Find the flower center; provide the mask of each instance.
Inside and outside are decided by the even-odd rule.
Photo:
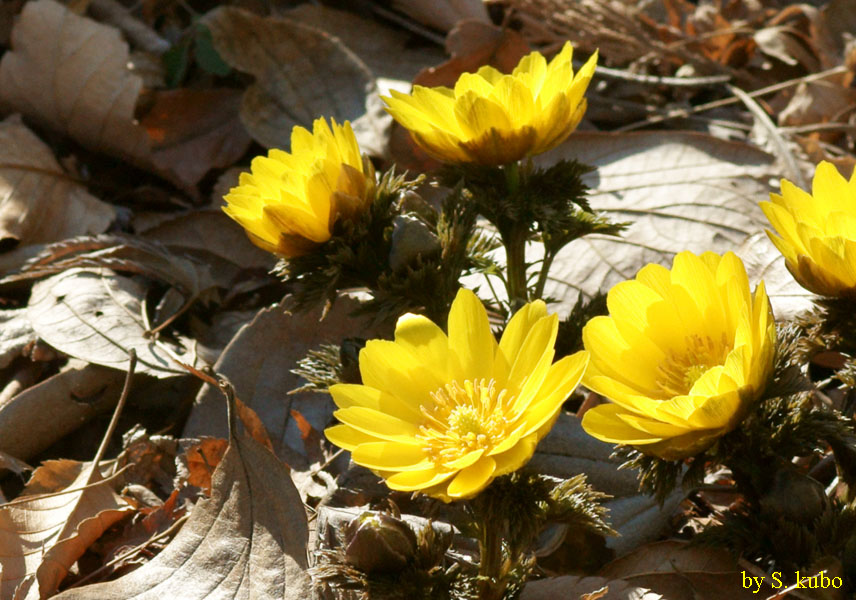
[[[657,385],[666,397],[671,397],[688,394],[696,382],[711,368],[724,363],[730,349],[724,332],[721,339],[718,343],[708,336],[691,335],[685,338],[685,347],[679,352],[671,350],[657,367],[658,376]]]
[[[425,419],[417,436],[425,442],[427,452],[438,466],[447,465],[476,450],[482,449],[486,451],[498,444],[505,437],[509,424],[505,414],[512,398],[505,389],[498,389],[494,380],[465,380],[461,383],[454,381],[431,393],[433,405],[422,405],[420,409]]]

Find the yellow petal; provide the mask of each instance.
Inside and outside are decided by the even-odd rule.
[[[430,468],[428,469],[413,471],[404,471],[396,473],[386,478],[386,483],[391,489],[401,491],[413,491],[425,489],[439,484],[450,478],[456,472],[438,472],[436,469]]]
[[[536,434],[530,434],[520,440],[507,451],[492,456],[496,463],[496,467],[494,473],[494,477],[498,477],[517,470],[526,464],[532,457],[539,441]]]
[[[496,467],[496,462],[491,457],[483,457],[474,464],[460,471],[449,484],[447,490],[447,494],[453,498],[467,498],[473,496],[484,488],[493,478]]]
[[[385,340],[370,340],[360,352],[359,363],[363,382],[366,386],[386,392],[391,395],[399,397],[416,407],[431,403],[430,393],[436,391],[446,383],[421,364],[420,360],[404,346]],[[406,393],[406,398],[399,395]]]
[[[338,408],[348,408],[352,406],[363,406],[408,421],[418,423],[423,419],[418,407],[403,401],[393,395],[365,385],[353,384],[335,384],[328,389]]]
[[[662,437],[644,432],[629,425],[617,416],[624,411],[619,406],[608,404],[593,407],[584,413],[581,424],[586,433],[604,442],[639,445],[651,444],[662,441]]]
[[[420,443],[415,436],[419,431],[418,426],[414,424],[366,407],[354,406],[334,411],[334,416],[343,423],[359,431],[378,438],[382,440],[413,444]]]
[[[352,451],[352,458],[355,463],[371,469],[390,471],[409,471],[424,470],[434,465],[420,446],[393,442],[375,442],[361,444]]]
[[[474,92],[469,91],[455,100],[455,116],[463,134],[468,138],[476,138],[487,132],[494,130],[501,132],[511,132],[514,128],[510,117],[505,108],[492,100],[478,95]]]
[[[551,366],[539,392],[539,400],[530,403],[524,415],[526,426],[523,434],[528,435],[541,429],[544,424],[556,416],[564,403],[580,382],[589,360],[589,353],[585,351],[580,351],[572,355],[564,357]]]
[[[448,365],[449,353],[449,342],[448,338],[441,328],[424,316],[411,314],[406,314],[398,319],[395,331],[395,343],[410,351],[415,358],[426,368],[430,370],[439,380],[446,381],[451,379]]]
[[[469,380],[490,379],[493,373],[494,356],[497,348],[497,343],[490,329],[488,318],[483,304],[473,292],[462,288],[457,294],[450,309],[448,327],[450,347],[456,360],[458,381]]]
[[[351,451],[361,444],[378,442],[378,438],[357,430],[347,425],[335,425],[324,430],[324,434],[330,442],[346,450]]]

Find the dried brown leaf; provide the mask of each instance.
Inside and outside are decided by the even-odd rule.
[[[490,20],[487,10],[482,0],[439,0],[429,3],[419,0],[393,0],[393,6],[422,24],[444,32],[449,31],[462,20],[471,19],[490,24]]]
[[[84,187],[63,171],[50,149],[23,124],[19,116],[14,115],[0,122],[0,247],[7,248],[11,245],[51,242],[79,235],[104,233],[116,215],[114,208],[89,194]]]
[[[234,387],[237,396],[257,413],[271,437],[276,454],[294,469],[303,471],[309,467],[298,424],[289,411],[297,410],[314,429],[320,430],[327,426],[332,410],[332,400],[311,392],[288,394],[302,384],[301,378],[291,372],[298,360],[323,343],[341,343],[342,339],[357,332],[361,335],[372,335],[372,330],[348,315],[358,306],[350,299],[340,299],[334,305],[323,321],[319,322],[320,310],[290,315],[279,305],[261,310],[250,324],[241,329],[223,352],[213,369],[226,376]],[[227,429],[226,415],[219,390],[206,384],[200,391],[184,430],[184,437],[225,437]]]
[[[242,229],[220,210],[199,210],[172,217],[154,226],[138,232],[143,239],[158,242],[176,251],[204,251],[229,261],[245,269],[255,269],[269,271],[275,263],[275,256],[263,251],[251,243]]]
[[[157,171],[171,174],[171,179],[178,181],[188,187],[195,185],[212,168],[230,166],[245,153],[251,141],[238,117],[241,92],[231,89],[179,89],[157,92],[154,98],[154,104],[141,121],[152,142],[151,160]]]
[[[0,597],[4,600],[11,599],[20,585],[17,595],[28,598],[46,597],[56,591],[71,566],[104,531],[133,509],[114,492],[109,483],[104,481],[86,487],[91,471],[85,468],[68,487],[69,492],[56,495],[26,497],[0,507]]]
[[[421,69],[445,60],[445,56],[441,49],[434,46],[413,47],[411,36],[401,29],[389,27],[376,20],[363,18],[354,13],[318,4],[305,3],[285,12],[283,16],[335,36],[359,57],[375,76],[397,80],[410,81]],[[383,48],[383,52],[378,52],[378,48]]]
[[[134,121],[134,112],[142,83],[141,79],[127,70],[128,47],[116,29],[77,15],[53,0],[37,0],[26,4],[12,33],[12,50],[5,53],[0,64],[0,104],[24,114],[92,149],[121,157],[132,162],[139,162],[149,155],[149,140],[145,130]]]
[[[686,542],[674,541],[664,541],[643,546],[605,566],[597,575],[610,579],[622,579],[631,585],[647,588],[662,595],[670,600],[719,600],[726,598],[738,600],[758,598],[751,586],[744,588],[741,573],[742,569],[731,555],[725,550],[699,546],[689,546]],[[768,584],[763,591],[770,592],[771,588]],[[770,593],[763,593],[760,597],[767,597]]]
[[[311,128],[313,121],[321,115],[338,121],[351,120],[363,151],[377,146],[385,122],[374,78],[363,62],[336,38],[314,28],[286,19],[260,17],[236,7],[219,7],[204,16],[204,23],[211,29],[214,46],[226,62],[236,69],[255,75],[256,81],[244,93],[241,108],[241,119],[251,136],[264,146],[289,149],[291,129],[297,124]]]
[[[580,600],[665,600],[664,596],[646,589],[628,583],[619,579],[609,579],[598,577],[561,576],[534,581],[527,583],[521,593],[520,600],[554,600],[558,598],[580,598]]]
[[[26,4],[12,33],[12,50],[5,53],[0,64],[0,106],[22,113],[49,128],[66,135],[89,149],[119,157],[168,179],[185,188],[193,187],[212,167],[229,165],[244,153],[250,141],[236,117],[237,99],[231,90],[177,90],[155,94],[153,106],[141,125],[134,117],[144,80],[128,68],[131,61],[127,44],[115,28],[78,15],[53,0],[38,0]]]
[[[0,407],[0,451],[6,452],[27,461],[95,416],[108,411],[114,406],[122,388],[123,372],[73,361],[58,373],[25,390]]]
[[[208,598],[251,598],[261,600],[303,600],[309,597],[306,552],[308,526],[304,508],[285,467],[272,453],[247,435],[240,433],[231,438],[228,450],[214,473],[211,497],[199,502],[176,538],[155,558],[135,571],[114,581],[69,590],[57,596],[57,600],[117,600],[179,598],[188,600]]]
[[[107,269],[91,270],[74,268],[34,284],[28,306],[28,316],[34,329],[43,340],[60,351],[89,362],[122,370],[128,370],[130,348],[136,349],[138,365],[137,371],[160,377],[170,377],[186,374],[163,347],[165,343],[150,336],[143,316],[142,301],[147,290],[139,281],[115,273]]]

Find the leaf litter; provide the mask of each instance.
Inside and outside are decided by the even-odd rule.
[[[310,534],[304,506],[358,509],[387,496],[370,485],[374,477],[323,446],[320,432],[331,420],[332,403],[309,391],[287,394],[305,382],[290,370],[309,351],[345,337],[390,336],[350,319],[346,302],[337,302],[327,315],[286,315],[269,256],[257,250],[219,211],[222,195],[263,148],[289,146],[290,129],[322,115],[355,121],[361,144],[381,166],[394,161],[418,172],[436,167],[379,111],[378,87],[451,84],[461,72],[489,63],[507,69],[532,47],[549,49],[571,38],[579,58],[599,48],[602,60],[582,129],[544,161],[572,156],[599,167],[588,179],[593,207],[634,223],[620,239],[598,235],[574,243],[556,259],[556,276],[547,289],[563,312],[650,262],[667,263],[678,249],[739,249],[754,282],[764,277],[778,316],[802,312],[811,298],[793,282],[763,233],[765,222],[757,207],[786,167],[809,172],[812,163],[830,159],[848,175],[854,161],[852,12],[846,0],[787,6],[766,1],[721,3],[518,0],[506,3],[459,1],[428,4],[406,0],[345,8],[297,2],[271,12],[246,4],[194,3],[192,16],[181,3],[58,2],[38,0],[5,4],[0,19],[0,252],[0,466],[8,473],[3,479],[0,598],[48,596],[71,585],[59,598],[239,597],[307,597],[306,553],[324,546]],[[633,473],[617,470],[608,446],[582,436],[577,418],[566,413],[540,446],[530,466],[559,477],[586,471],[598,489],[611,493],[612,524],[623,535],[602,542],[619,558],[579,577],[558,559],[574,555],[572,541],[551,529],[549,578],[525,586],[523,599],[571,595],[589,598],[742,598],[736,574],[747,567],[709,551],[657,540],[675,533],[676,514],[689,510],[681,493],[661,505],[636,491]],[[134,385],[166,400],[133,395],[121,428],[134,434],[109,449],[119,462],[96,466],[67,449],[83,448],[80,426],[97,427],[116,406],[133,353],[138,357]],[[192,383],[185,365],[229,376],[255,436],[230,426],[219,388]],[[152,436],[133,427],[166,412],[167,429]],[[396,496],[405,512],[421,513],[418,503]],[[40,466],[22,488],[26,462]]]

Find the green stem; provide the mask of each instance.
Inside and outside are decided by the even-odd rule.
[[[545,248],[545,253],[536,285],[532,295],[532,299],[542,299],[545,285],[547,280],[552,263],[555,257],[555,253]]]
[[[503,242],[506,252],[507,274],[507,280],[506,284],[510,307],[512,314],[528,301],[528,296],[525,253],[526,240],[528,232],[515,225],[507,237],[503,237]]]
[[[482,514],[481,517],[479,543],[480,556],[479,573],[479,600],[501,600],[504,594],[507,582],[501,572],[502,554],[502,540],[496,526],[488,520],[488,515]]]

